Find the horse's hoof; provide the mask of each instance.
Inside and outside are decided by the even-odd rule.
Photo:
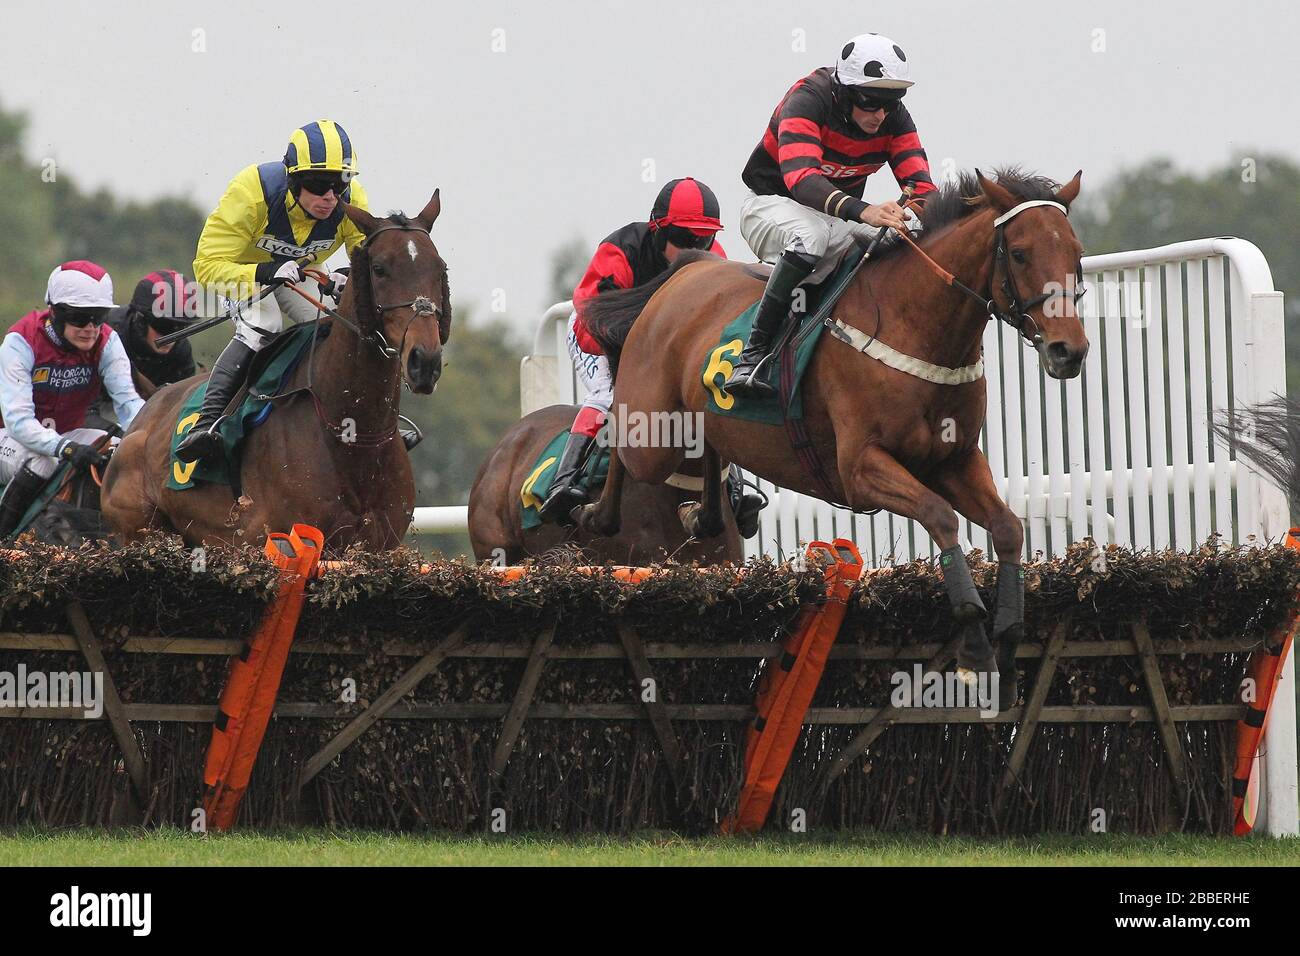
[[[574,510],[577,526],[586,531],[596,536],[607,537],[617,534],[620,529],[619,521],[605,521],[600,509],[600,502],[596,501],[582,506]]]
[[[686,534],[691,537],[698,537],[699,523],[699,513],[702,507],[701,502],[693,501],[687,501],[678,505],[677,512],[680,522]]]
[[[723,526],[719,519],[716,523],[716,527],[706,522],[705,508],[701,502],[690,501],[681,503],[678,507],[677,512],[685,533],[690,537],[699,540],[709,539],[717,536],[723,532]]]

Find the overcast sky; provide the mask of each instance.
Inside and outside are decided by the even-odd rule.
[[[627,221],[646,218],[658,187],[671,178],[690,174],[713,186],[723,204],[724,244],[734,257],[751,258],[734,224],[743,195],[740,172],[779,97],[796,78],[832,61],[845,40],[863,31],[887,34],[906,51],[916,83],[907,98],[935,171],[1018,162],[1061,180],[1083,168],[1085,192],[1122,168],[1161,154],[1196,172],[1253,150],[1300,157],[1299,4],[1282,0],[1058,3],[936,0],[888,3],[774,0],[606,2],[343,3],[330,0],[270,5],[241,2],[4,2],[5,28],[0,34],[0,104],[29,111],[31,158],[51,158],[80,184],[135,198],[180,193],[210,210],[239,168],[281,156],[291,130],[318,117],[334,118],[349,131],[374,208],[417,212],[438,185],[445,210],[432,235],[450,266],[455,300],[482,314],[497,296],[514,322],[530,330],[545,305],[551,251],[576,235],[591,244]],[[898,190],[886,170],[872,178],[867,198],[893,198]]]

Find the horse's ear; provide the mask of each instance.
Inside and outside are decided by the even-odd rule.
[[[1082,170],[1079,170],[1072,179],[1058,190],[1055,195],[1056,200],[1060,202],[1068,208],[1077,197],[1079,192],[1082,174]]]
[[[416,218],[416,221],[420,223],[426,230],[430,230],[440,213],[441,206],[440,201],[440,190],[436,188],[434,194],[426,206]]]
[[[1006,188],[983,176],[979,169],[975,169],[976,175],[979,185],[995,211],[999,214],[1006,212],[1018,204],[1020,200]]]
[[[364,210],[357,206],[344,202],[343,209],[346,216],[361,230],[364,235],[368,236],[379,227],[381,221]]]

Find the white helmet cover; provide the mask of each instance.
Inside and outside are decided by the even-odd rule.
[[[847,86],[887,89],[906,89],[914,84],[909,78],[910,70],[904,51],[892,40],[879,34],[864,34],[851,39],[842,49],[835,65],[835,77],[838,82]]]
[[[114,306],[112,281],[108,272],[97,264],[86,260],[77,260],[64,263],[54,269],[49,278],[47,286],[46,303],[53,305],[58,304],[86,308],[110,308]]]

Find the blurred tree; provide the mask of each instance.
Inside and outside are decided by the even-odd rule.
[[[143,202],[121,202],[104,189],[86,195],[64,170],[28,161],[23,151],[27,117],[0,109],[0,160],[18,187],[0,209],[0,261],[5,262],[6,280],[0,288],[0,328],[6,329],[26,312],[41,305],[49,272],[61,261],[84,257],[104,265],[113,277],[117,302],[125,302],[138,279],[156,269],[169,267],[190,275],[194,251],[206,215],[197,205],[184,198],[164,198]]]
[[[573,291],[581,279],[594,252],[594,248],[585,240],[580,237],[574,237],[558,247],[552,255],[550,270],[550,281],[548,305],[568,300],[572,297]]]
[[[497,316],[483,323],[453,309],[454,325],[444,358],[444,371],[434,396],[422,396],[403,392],[401,412],[419,425],[426,439],[411,453],[417,488],[417,502],[422,505],[465,505],[479,467],[505,431],[519,419],[520,399],[519,364],[526,350],[524,340],[504,317]],[[418,535],[421,548],[438,550],[451,557],[471,552],[467,534]]]
[[[1280,156],[1246,154],[1202,175],[1179,171],[1169,159],[1155,159],[1121,173],[1095,191],[1088,188],[1087,179],[1073,214],[1077,231],[1089,254],[1146,248],[1184,240],[1221,236],[1237,236],[1257,245],[1270,264],[1276,288],[1285,293],[1286,341],[1289,393],[1300,394],[1300,245],[1295,224],[1300,220],[1300,164]]]

